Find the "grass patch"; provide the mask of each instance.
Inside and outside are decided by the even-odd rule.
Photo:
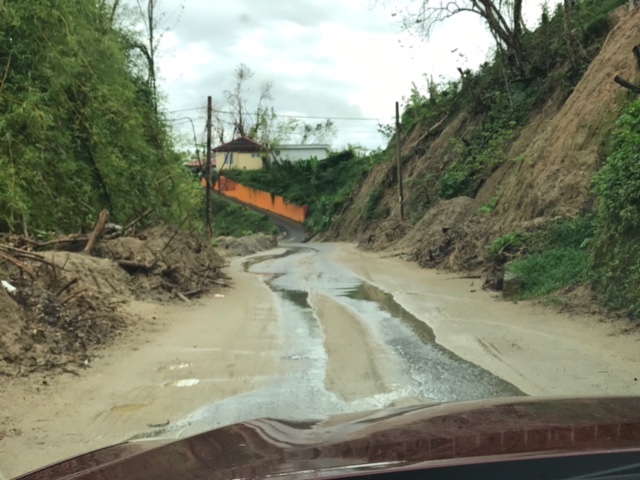
[[[214,195],[212,198],[212,227],[215,236],[229,236],[240,237],[258,233],[273,235],[278,233],[278,229],[269,219],[266,215],[254,211],[250,209],[231,202]]]
[[[326,231],[352,193],[359,185],[366,174],[375,165],[390,158],[388,153],[380,151],[362,156],[354,148],[333,154],[324,160],[311,159],[303,161],[274,163],[269,169],[250,171],[232,170],[224,173],[224,175],[248,186],[280,195],[289,202],[310,207],[305,225],[315,233]]]
[[[523,289],[520,296],[524,299],[533,298],[545,295],[564,287],[587,281],[589,277],[589,256],[586,249],[564,248],[558,248],[539,253],[530,255],[522,259],[508,264],[508,270],[518,275],[523,283]]]
[[[553,223],[544,229],[532,233],[520,232],[511,232],[499,237],[489,246],[489,250],[496,258],[502,254],[522,254],[522,257],[507,264],[506,269],[514,273],[522,280],[523,288],[519,297],[523,299],[528,299],[547,295],[559,289],[588,281],[591,277],[591,260],[589,247],[594,234],[594,220],[589,214],[573,219],[564,219]]]

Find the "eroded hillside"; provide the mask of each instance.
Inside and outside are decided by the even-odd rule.
[[[358,241],[363,248],[391,251],[406,255],[423,266],[440,266],[457,270],[495,270],[496,251],[489,248],[502,236],[511,232],[535,232],[562,218],[572,219],[593,211],[592,179],[606,158],[608,139],[626,101],[626,92],[612,80],[617,75],[634,80],[638,71],[631,49],[639,43],[640,11],[629,12],[625,5],[609,15],[609,33],[593,54],[593,59],[575,85],[568,88],[566,82],[559,81],[566,72],[566,65],[559,65],[547,78],[552,90],[519,121],[515,111],[514,120],[495,130],[480,154],[471,153],[469,146],[478,133],[490,129],[491,112],[478,112],[477,105],[468,106],[438,122],[419,122],[405,135],[401,155],[405,193],[405,221],[400,220],[395,159],[374,166],[351,200],[351,204],[333,224],[326,238],[337,240]],[[472,161],[476,162],[475,170],[466,167]],[[499,262],[503,266],[508,257]]]

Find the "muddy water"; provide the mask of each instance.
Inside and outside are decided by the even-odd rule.
[[[393,296],[362,280],[330,259],[331,245],[291,247],[286,253],[252,259],[245,266],[249,271],[258,275],[270,287],[277,299],[280,317],[274,334],[281,339],[282,348],[280,360],[284,374],[269,379],[265,387],[211,404],[194,412],[188,418],[170,427],[179,435],[187,435],[224,425],[259,417],[316,418],[331,414],[354,412],[410,403],[440,402],[522,395],[520,390],[485,370],[459,357],[441,346],[428,324],[410,313],[394,300]],[[391,363],[388,370],[395,376],[384,380],[392,389],[348,402],[342,400],[325,386],[328,356],[321,322],[309,302],[310,293],[321,293],[352,309],[379,345],[383,346]]]

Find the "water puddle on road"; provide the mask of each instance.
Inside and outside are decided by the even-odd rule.
[[[424,343],[436,343],[436,338],[433,329],[399,304],[395,300],[392,294],[384,291],[367,282],[363,282],[357,287],[346,293],[346,296],[352,299],[373,302],[377,304],[379,308],[406,324],[417,337]]]
[[[331,260],[331,245],[314,245],[314,249],[303,246],[272,257],[256,257],[245,264],[245,269],[259,276],[275,295],[279,313],[276,335],[280,338],[281,349],[278,353],[281,373],[264,380],[263,387],[206,405],[171,426],[169,431],[180,436],[255,418],[267,417],[305,419],[321,418],[326,415],[373,410],[392,405],[458,401],[522,395],[514,386],[480,367],[465,360],[438,344],[433,329],[398,303],[391,294],[357,277],[350,271]],[[338,398],[326,383],[327,367],[329,357],[322,322],[308,298],[314,293],[327,296],[355,312],[377,346],[385,351],[393,377],[387,380],[390,390],[348,401]]]
[[[284,258],[293,254],[300,250],[299,248],[288,248],[286,251],[279,254],[271,255],[262,255],[253,257],[248,259],[242,263],[243,270],[246,272],[250,271],[251,267],[260,263],[270,260],[274,260]]]

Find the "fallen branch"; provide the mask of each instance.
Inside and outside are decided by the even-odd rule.
[[[0,258],[3,258],[17,267],[21,270],[27,273],[33,280],[37,277],[32,270],[25,264],[14,257],[4,252],[0,251]]]
[[[96,223],[93,231],[84,249],[85,253],[91,254],[92,251],[95,245],[104,231],[106,223],[109,217],[109,212],[105,209],[100,212],[99,217]]]
[[[132,221],[128,224],[124,226],[120,234],[124,234],[125,232],[133,227],[143,219],[153,212],[153,208],[149,208],[146,210]]]
[[[623,87],[635,93],[640,93],[640,86],[638,86],[626,80],[619,76],[615,76],[614,81]]]
[[[37,248],[44,248],[54,246],[65,243],[86,242],[89,238],[89,236],[85,234],[77,234],[66,237],[55,239],[50,241],[42,242],[25,237],[16,236],[12,238],[16,238],[25,243],[32,245]]]
[[[152,262],[148,264],[143,263],[129,260],[118,260],[117,263],[120,267],[128,271],[131,270],[136,270],[146,272],[144,273],[151,271],[156,265],[159,259],[160,258],[156,256]]]
[[[190,304],[191,302],[184,294],[178,291],[176,291],[176,294],[180,300],[184,301],[185,303]]]
[[[70,300],[84,293],[89,289],[87,288],[83,288],[85,289],[78,290],[78,291],[71,294],[64,298],[61,302],[61,304],[65,304],[66,303]]]
[[[177,235],[182,229],[185,223],[186,223],[190,216],[190,214],[187,214],[184,219],[164,246],[161,251],[162,252],[164,251],[175,238]]]
[[[184,295],[187,297],[191,297],[200,294],[204,292],[204,289],[200,288],[186,292],[184,292]]]
[[[0,250],[4,250],[8,254],[14,257],[21,257],[25,258],[42,263],[51,267],[55,269],[55,264],[47,260],[39,254],[7,245],[0,245]]]
[[[68,282],[57,292],[56,296],[58,296],[58,297],[64,292],[67,290],[73,285],[79,281],[78,277],[74,278]]]

